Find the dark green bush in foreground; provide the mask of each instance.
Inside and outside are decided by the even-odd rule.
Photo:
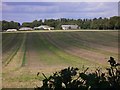
[[[58,72],[53,73],[53,75],[51,75],[51,76],[47,78],[44,74],[42,75],[46,78],[43,81],[43,86],[35,88],[37,89],[35,90],[56,90],[61,88],[61,90],[65,88],[69,89],[72,88],[76,88],[82,90],[93,90],[97,89],[102,90],[106,89],[107,90],[111,89],[120,90],[119,87],[120,89],[120,66],[119,68],[120,64],[118,62],[117,64],[113,57],[110,57],[110,61],[109,59],[108,61],[110,65],[110,67],[106,69],[107,71],[108,72],[104,73],[99,68],[97,69],[93,72],[87,72],[88,68],[83,71],[84,72],[79,72],[79,69],[77,68],[69,67]]]

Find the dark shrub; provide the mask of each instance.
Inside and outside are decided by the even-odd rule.
[[[93,73],[87,72],[88,68],[82,72],[77,72],[80,70],[77,68],[69,67],[62,70],[58,72],[52,73],[54,74],[47,78],[43,73],[42,73],[45,78],[43,81],[43,86],[35,88],[37,89],[35,90],[56,90],[61,89],[61,90],[66,88],[69,89],[74,88],[82,90],[95,90],[97,89],[102,90],[107,89],[105,90],[109,89],[113,89],[118,90],[120,87],[120,72],[119,68],[120,64],[115,61],[113,57],[110,57],[110,61],[109,59],[108,61],[110,65],[110,67],[106,69],[108,73],[103,73],[100,68],[96,69]]]

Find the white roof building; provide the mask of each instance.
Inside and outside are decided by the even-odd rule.
[[[27,27],[23,27],[18,30],[34,30],[31,28]]]
[[[79,28],[78,25],[61,25],[62,29],[65,30],[74,29],[78,29]]]
[[[42,25],[38,27],[34,27],[35,30],[43,30],[41,29],[46,30],[51,30],[55,28],[53,27],[51,27],[46,25]]]
[[[17,29],[7,29],[6,32],[10,32],[17,31]]]

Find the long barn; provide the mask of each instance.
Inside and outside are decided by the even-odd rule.
[[[68,30],[73,29],[74,30],[75,29],[79,29],[78,25],[63,25],[60,27],[64,30]]]
[[[32,28],[28,27],[23,27],[18,30],[21,31],[33,30]]]

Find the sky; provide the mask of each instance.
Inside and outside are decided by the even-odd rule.
[[[118,2],[120,0],[1,0],[4,2]]]
[[[91,18],[106,17],[108,18],[113,16],[117,16],[118,14],[118,2],[3,2],[2,5],[2,20],[12,21],[16,21],[21,23],[24,22],[30,22],[34,20],[38,20],[43,19],[41,20],[48,19],[54,19],[63,18],[78,19]]]

